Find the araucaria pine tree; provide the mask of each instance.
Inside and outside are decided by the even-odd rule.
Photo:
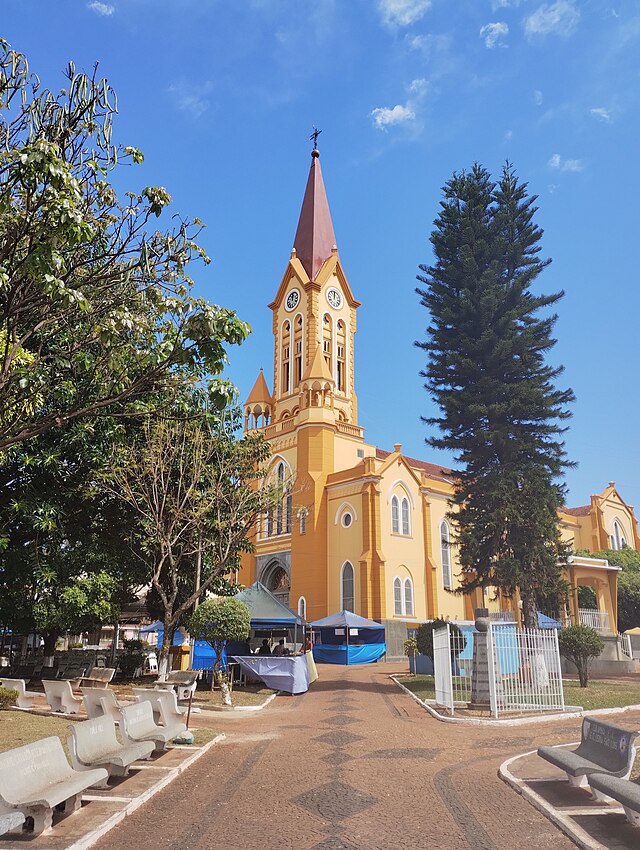
[[[440,409],[440,416],[423,420],[439,432],[427,440],[430,445],[454,451],[458,465],[450,518],[454,524],[465,591],[488,585],[510,595],[519,591],[525,627],[536,627],[539,601],[559,598],[563,590],[562,569],[567,553],[559,535],[557,510],[563,503],[562,471],[569,465],[562,440],[568,404],[574,400],[572,389],[558,390],[555,383],[563,368],[548,365],[545,358],[555,343],[552,333],[557,317],[551,309],[565,293],[533,294],[532,285],[550,261],[539,258],[542,231],[534,222],[536,196],[528,195],[526,183],[521,183],[508,163],[497,182],[477,163],[469,173],[454,174],[444,188],[444,197],[431,239],[436,262],[420,268],[418,293],[431,318],[426,341],[415,343],[430,356],[424,372],[425,386]]]

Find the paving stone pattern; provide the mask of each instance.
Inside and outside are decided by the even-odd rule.
[[[280,696],[263,712],[240,715],[220,714],[210,719],[199,715],[193,722],[225,731],[227,739],[95,845],[96,850],[121,850],[124,846],[142,850],[405,850],[514,850],[571,850],[575,846],[543,816],[497,777],[497,768],[508,755],[540,745],[579,739],[580,720],[501,729],[446,724],[435,720],[387,677],[404,669],[399,664],[379,664],[360,667],[319,666],[320,678],[304,698]],[[347,716],[354,721],[346,728],[335,720]]]

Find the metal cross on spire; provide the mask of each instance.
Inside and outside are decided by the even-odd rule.
[[[318,136],[322,133],[322,130],[318,130],[314,125],[313,130],[313,132],[310,137],[310,140],[312,140],[314,145],[314,149],[318,148],[317,147],[317,140]]]

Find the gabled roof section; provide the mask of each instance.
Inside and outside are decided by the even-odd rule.
[[[591,509],[591,505],[585,505],[572,508],[567,507],[563,507],[561,510],[562,512],[571,516],[578,517],[584,517],[589,516]]]
[[[248,397],[245,403],[246,405],[259,404],[266,404],[273,405],[273,400],[265,380],[262,367],[260,368],[260,372]]]
[[[319,160],[319,150],[315,149],[311,153],[312,161],[294,242],[295,253],[312,281],[315,277],[326,259],[330,257],[336,242]]]
[[[333,383],[333,379],[323,354],[322,348],[319,343],[313,358],[303,377],[303,381],[318,379],[328,382]]]
[[[431,463],[408,457],[403,456],[409,466],[413,469],[418,469],[423,471],[431,478],[443,481],[451,482],[454,472],[449,468],[436,464]],[[392,453],[386,451],[376,447],[376,458],[383,461],[387,459]]]

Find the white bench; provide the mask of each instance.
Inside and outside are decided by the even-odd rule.
[[[58,807],[64,802],[64,812],[74,812],[80,808],[83,791],[106,778],[109,774],[102,767],[84,772],[76,771],[69,765],[59,738],[54,736],[1,753],[0,754],[0,804],[22,812],[24,816],[33,820],[33,832],[38,835],[52,826],[53,807]]]
[[[592,774],[589,779],[591,788],[602,799],[609,799],[617,801],[624,809],[627,821],[636,827],[640,827],[640,786],[634,782],[621,778],[605,774]]]
[[[187,709],[178,705],[176,694],[173,690],[134,688],[132,690],[137,702],[148,701],[152,704],[153,710],[154,720],[161,723],[164,726],[182,726],[182,731],[186,731],[186,726],[183,717]]]
[[[154,687],[170,690],[176,689],[179,700],[188,700],[195,692],[197,685],[197,679],[199,675],[199,671],[189,670],[187,671],[171,671],[163,678],[158,678],[154,683]]]
[[[82,686],[85,686],[95,688],[107,688],[115,673],[115,668],[99,667],[94,667],[88,675],[82,677]]]
[[[121,720],[120,727],[122,735],[126,743],[134,743],[142,741],[154,741],[155,749],[162,750],[166,749],[168,743],[183,733],[186,728],[183,723],[167,726],[160,726],[155,723],[153,716],[153,710],[151,702],[145,700],[128,706],[122,707],[120,711]]]
[[[630,731],[586,716],[583,720],[580,745],[574,750],[568,750],[558,747],[538,747],[538,755],[561,769],[566,773],[570,785],[577,787],[584,787],[590,784],[589,779],[592,774],[602,774],[625,779],[629,778],[635,759],[636,751],[635,740],[640,732]],[[592,789],[596,799],[602,799],[601,793]]]
[[[126,776],[132,763],[139,759],[150,759],[155,745],[150,741],[143,741],[135,743],[122,744],[117,740],[114,720],[104,714],[102,717],[87,720],[69,725],[70,735],[68,739],[72,765],[77,770],[86,771],[96,767],[105,767],[109,776]],[[106,779],[100,785],[105,788],[108,784]]]
[[[119,710],[121,706],[117,701],[115,693],[109,688],[95,688],[83,687],[82,691],[86,714],[89,719],[101,717],[105,715],[109,716],[117,723],[119,723],[120,717]]]
[[[34,698],[39,695],[37,693],[26,690],[26,683],[24,679],[16,679],[0,678],[0,687],[16,690],[18,692],[17,705],[23,709],[30,709],[32,706]]]
[[[25,817],[21,812],[0,806],[0,835],[3,835],[8,832],[14,832],[20,829],[25,821]]]
[[[43,684],[47,701],[53,712],[62,712],[72,714],[77,713],[82,705],[82,699],[74,696],[70,682],[67,680],[43,680]]]

